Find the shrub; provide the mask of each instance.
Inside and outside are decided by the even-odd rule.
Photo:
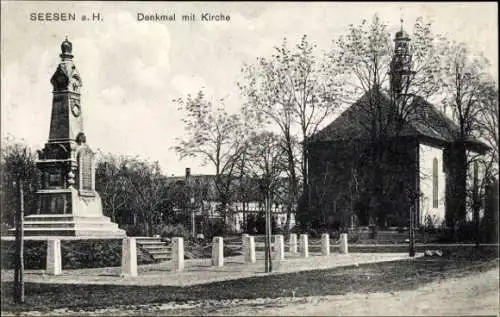
[[[136,225],[130,224],[126,225],[124,225],[123,228],[126,232],[127,236],[132,236],[130,237],[138,236],[142,236],[144,231],[141,225],[139,224]]]
[[[46,241],[28,240],[24,242],[24,252],[23,256],[24,260],[24,265],[26,269],[45,269],[46,261],[46,251],[47,245]],[[10,269],[14,267],[15,259],[15,241],[1,241],[1,252],[2,258],[1,265],[2,269]]]
[[[308,234],[309,237],[316,238],[320,236],[319,232],[317,230],[310,228],[308,228],[305,233]]]
[[[171,224],[167,224],[169,225],[165,225],[162,227],[160,235],[162,239],[170,238],[175,237],[182,237],[186,239],[190,238],[190,232],[181,224],[177,224],[173,225]]]
[[[61,249],[62,265],[63,269],[70,269],[89,268],[121,266],[121,253],[122,239],[104,240],[93,240],[61,240]],[[46,257],[47,241],[26,240],[24,250],[24,263],[26,269],[45,269],[46,265]],[[2,241],[2,260],[1,264],[3,269],[10,269],[14,267],[15,259],[15,246],[14,241]],[[141,253],[138,248],[138,264],[152,263],[152,261]]]
[[[473,221],[468,221],[460,224],[456,228],[450,227],[444,228],[439,230],[439,236],[437,240],[439,242],[476,242],[476,227]],[[487,240],[484,234],[480,233],[480,242],[486,242]]]
[[[284,234],[284,230],[280,227],[275,227],[277,228],[273,228],[273,234],[280,235]]]
[[[214,236],[224,236],[226,233],[226,227],[224,222],[223,219],[217,218],[213,219],[211,219],[206,222],[203,232],[205,239],[211,240]]]

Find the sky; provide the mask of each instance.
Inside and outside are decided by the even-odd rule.
[[[328,49],[334,39],[345,32],[349,24],[359,24],[364,19],[370,20],[377,13],[393,32],[399,30],[401,17],[409,30],[418,15],[433,23],[433,31],[454,40],[465,43],[472,49],[483,53],[492,63],[491,72],[498,80],[498,3],[454,2],[387,3],[299,2],[227,2],[169,2],[1,1],[1,136],[12,136],[40,150],[48,139],[52,98],[52,88],[49,81],[59,62],[60,45],[66,36],[73,44],[74,61],[83,81],[81,105],[87,143],[95,150],[124,155],[138,155],[145,159],[159,162],[165,175],[183,175],[185,167],[190,167],[193,174],[214,173],[212,166],[202,166],[201,159],[185,159],[181,161],[172,148],[184,134],[182,114],[172,100],[203,89],[211,99],[225,98],[228,111],[236,111],[243,101],[236,84],[242,78],[240,69],[244,63],[254,63],[259,56],[269,57],[286,36],[289,43],[296,43],[304,33],[317,45],[319,51]],[[44,14],[54,12],[76,13],[77,21],[31,21],[31,13]],[[137,21],[139,14],[176,14],[176,21]],[[199,21],[203,13],[230,15],[230,21]],[[80,21],[82,15],[92,16],[93,12],[100,15],[101,21]],[[197,21],[181,21],[181,15],[195,13]]]

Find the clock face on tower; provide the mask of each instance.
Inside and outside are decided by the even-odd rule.
[[[80,104],[78,100],[72,100],[71,110],[73,115],[76,117],[78,117],[80,114],[81,113]]]

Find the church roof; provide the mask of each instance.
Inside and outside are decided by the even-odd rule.
[[[396,117],[395,106],[387,92],[373,90],[366,93],[356,102],[343,112],[340,116],[327,126],[309,138],[312,143],[318,142],[341,141],[353,139],[369,139],[371,130],[376,126],[377,133],[382,133],[389,138],[397,135],[404,136],[422,137],[432,142],[443,144],[456,140],[459,129],[455,123],[433,105],[420,96],[415,96],[409,101],[407,114],[404,119]],[[474,139],[470,139],[466,141],[476,147],[483,150],[487,149],[486,144]]]

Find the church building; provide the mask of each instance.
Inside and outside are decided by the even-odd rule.
[[[408,93],[414,73],[412,69],[412,55],[409,35],[402,29],[395,34],[395,52],[390,65],[390,90],[375,86],[367,92],[336,119],[309,139],[309,162],[310,218],[315,225],[334,227],[351,225],[355,218],[360,226],[375,223],[380,227],[408,227],[410,214],[416,225],[423,225],[431,219],[433,224],[440,225],[446,220],[448,226],[466,213],[457,216],[457,210],[465,210],[467,174],[472,171],[460,172],[460,159],[474,153],[482,155],[489,149],[485,144],[474,139],[457,141],[458,127],[451,119],[422,97]],[[479,178],[477,170],[471,173]]]

